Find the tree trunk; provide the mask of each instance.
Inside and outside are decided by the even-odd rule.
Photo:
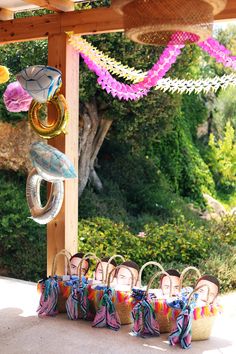
[[[98,115],[98,110],[97,105],[95,99],[94,100],[86,104],[82,110],[80,117],[80,130],[79,137],[80,135],[79,154],[79,197],[81,196],[88,182],[89,181],[97,191],[101,191],[103,187],[101,182],[96,172],[95,168],[95,164],[97,157],[99,151],[110,127],[112,123],[112,120],[100,119]]]

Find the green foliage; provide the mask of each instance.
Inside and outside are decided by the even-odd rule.
[[[221,241],[221,242],[226,243],[229,245],[236,246],[236,215],[234,214],[232,215],[228,215],[221,218],[221,222],[219,223],[213,224],[212,230],[213,234],[218,235],[218,236]]]
[[[28,66],[35,65],[47,65],[47,41],[38,40],[38,41],[25,42],[19,43],[10,44],[1,46],[0,55],[0,61],[1,65],[4,65],[9,68],[10,74],[10,82],[16,81],[15,75]],[[7,111],[4,104],[2,96],[9,82],[0,86],[0,120],[9,122],[14,123],[22,119],[27,119],[27,113],[11,113]]]
[[[3,273],[5,268],[8,274],[15,277],[27,280],[33,280],[35,281],[45,275],[46,265],[46,242],[45,228],[37,224],[29,219],[29,212],[25,197],[25,176],[18,174],[8,173],[0,170],[1,197],[0,200],[0,269]]]
[[[168,158],[160,168],[159,161],[137,153],[133,153],[129,144],[120,145],[113,140],[106,142],[99,156],[101,167],[100,175],[105,183],[104,191],[98,195],[89,195],[90,200],[86,199],[86,204],[93,216],[94,216],[92,199],[100,200],[101,209],[96,208],[98,213],[97,215],[108,217],[118,221],[116,214],[119,215],[118,209],[113,213],[106,213],[103,206],[109,198],[120,200],[119,205],[121,209],[125,208],[127,212],[127,216],[123,221],[128,219],[128,223],[132,228],[136,229],[137,217],[140,224],[143,218],[148,218],[154,220],[158,217],[159,222],[164,223],[169,219],[178,217],[183,214],[189,219],[194,219],[197,224],[197,218],[194,213],[190,211],[184,200],[176,193],[172,182],[168,181],[167,176],[171,176],[167,171],[165,175],[162,171],[168,164]],[[117,193],[114,193],[114,190],[107,188],[107,181],[112,184],[116,185]],[[82,210],[84,205],[84,196],[81,196]],[[164,146],[168,147],[168,143]],[[108,203],[108,210],[110,210]]]
[[[145,225],[144,230],[146,237],[142,238],[136,236],[122,223],[115,223],[108,219],[102,218],[96,218],[89,220],[81,220],[79,224],[79,248],[87,252],[93,249],[99,256],[117,253],[122,253],[126,257],[134,260],[140,265],[151,259],[161,262],[169,262],[174,261],[179,262],[196,264],[200,258],[206,258],[212,246],[212,241],[211,237],[207,235],[206,229],[202,227],[196,229],[195,225],[182,218],[177,221],[163,225],[160,225],[156,222]]]
[[[224,132],[227,122],[230,122],[234,129],[235,131],[236,129],[236,101],[235,103],[236,88],[234,87],[230,87],[226,89],[228,90],[220,90],[220,91],[214,103],[214,110],[213,114],[214,122],[214,130],[216,134],[217,137],[222,137],[224,134]]]
[[[223,185],[236,186],[236,153],[235,132],[229,121],[226,125],[224,137],[223,139],[220,139],[216,142],[213,134],[210,135],[209,144],[211,151],[211,160],[210,164],[214,174],[217,183]]]
[[[199,266],[202,273],[213,274],[219,279],[220,283],[221,291],[223,292],[233,290],[235,290],[236,286],[236,247],[230,246],[227,244],[218,243],[218,250],[214,250],[209,256],[206,260],[200,261]]]
[[[235,219],[231,221],[231,230],[225,220],[216,228],[214,224],[210,227],[197,227],[192,223],[180,218],[174,222],[160,225],[156,222],[146,224],[142,230],[145,234],[144,238],[139,237],[130,230],[124,223],[118,222],[113,222],[106,218],[94,218],[79,221],[79,250],[86,252],[95,252],[99,257],[108,256],[115,254],[122,254],[127,259],[135,260],[140,266],[148,261],[153,260],[160,262],[167,269],[173,267],[182,271],[186,266],[193,265],[197,266],[202,273],[212,274],[218,277],[223,291],[228,291],[235,288],[236,284],[235,229]],[[227,232],[228,236],[224,237]]]

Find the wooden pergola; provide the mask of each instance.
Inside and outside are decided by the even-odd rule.
[[[100,8],[81,11],[74,11],[74,4],[82,1],[62,0],[0,0],[0,44],[4,44],[25,41],[41,39],[48,39],[48,64],[61,70],[62,74],[63,86],[61,91],[65,96],[67,100],[69,109],[70,117],[66,135],[62,134],[59,136],[50,140],[49,143],[67,155],[73,163],[77,171],[78,169],[78,154],[79,100],[79,57],[72,47],[68,43],[68,37],[65,32],[73,31],[76,34],[84,35],[123,31],[124,27],[122,15],[117,13],[111,8]],[[55,254],[64,247],[72,253],[77,252],[78,244],[78,179],[65,181],[65,193],[64,202],[60,212],[56,218],[47,225],[47,273],[50,274],[52,261]],[[222,12],[215,17],[215,20],[229,20],[236,19],[236,0],[228,0],[226,7]],[[14,13],[20,11],[26,11],[39,8],[48,9],[55,13],[39,16],[27,17],[14,19]],[[58,272],[63,272],[64,268],[64,263],[62,259],[58,268]]]

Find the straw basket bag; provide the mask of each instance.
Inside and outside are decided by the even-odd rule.
[[[108,275],[109,267],[109,266],[113,259],[114,260],[118,258],[122,260],[123,263],[125,260],[125,259],[122,255],[116,254],[111,257],[109,259],[107,263],[107,265],[105,277],[105,281],[106,283],[108,282],[108,278],[109,274]]]
[[[171,323],[168,316],[167,316],[170,311],[166,303],[166,300],[161,298],[155,297],[151,300],[151,303],[155,311],[156,318],[159,324],[160,329],[160,333],[165,333],[169,332],[171,327]],[[164,269],[160,263],[153,261],[152,261],[145,263],[141,268],[139,274],[139,284],[142,290],[143,285],[142,284],[142,276],[144,269],[148,266],[152,265],[157,266],[160,270],[162,272],[155,273],[153,277],[150,280],[148,285],[147,286],[148,292],[150,293],[152,292],[150,288],[153,282],[158,276],[159,275],[164,274],[168,276],[170,280],[170,285],[172,282],[171,277],[164,270]],[[170,291],[169,295],[171,298],[171,285],[170,287]]]
[[[130,324],[132,323],[132,318],[131,313],[134,305],[132,302],[131,292],[134,285],[134,277],[132,272],[127,266],[123,265],[119,265],[109,273],[107,285],[108,289],[111,285],[111,277],[113,273],[118,271],[119,269],[124,268],[128,270],[130,272],[131,276],[131,283],[130,290],[126,291],[118,290],[119,289],[114,289],[113,293],[114,293],[112,300],[115,306],[115,308],[118,314],[120,319],[120,323],[123,325]]]
[[[114,255],[108,259],[106,271],[104,269],[102,265],[101,269],[102,267],[102,281],[97,281],[94,276],[94,278],[89,283],[88,287],[89,295],[89,299],[96,311],[98,310],[100,301],[101,301],[104,291],[104,290],[107,286],[108,280],[109,273],[108,275],[109,267],[109,266],[112,261],[113,260],[117,258],[122,259],[120,260],[125,261],[124,257],[121,255]]]
[[[192,339],[193,341],[197,341],[206,340],[210,338],[212,330],[217,314],[221,313],[221,307],[218,303],[214,304],[208,304],[208,302],[205,306],[197,307],[195,308],[193,313],[192,330]],[[192,292],[192,294],[196,292],[201,288],[204,287],[208,287],[208,298],[209,296],[209,288],[207,285],[203,285],[198,287]]]
[[[216,314],[220,311],[220,307],[216,304],[216,305],[207,303],[205,306],[197,307],[195,308],[193,313],[192,330],[192,340],[194,341],[201,340],[205,340],[209,338],[211,334],[212,328],[215,320]],[[182,288],[184,279],[187,273],[192,270],[196,272],[199,279],[201,276],[201,274],[199,270],[195,267],[190,266],[190,267],[185,268],[182,272],[180,278],[180,288]],[[189,298],[190,300],[194,293],[195,293],[199,290],[200,286],[193,291]],[[208,295],[209,293],[209,287],[208,289]],[[207,285],[204,286],[207,287]]]
[[[59,284],[60,292],[58,298],[58,303],[57,307],[59,313],[65,313],[66,309],[65,304],[67,299],[71,292],[71,287],[66,285],[65,286],[65,281],[67,281],[71,279],[71,272],[70,263],[71,253],[64,249],[63,249],[55,255],[54,259],[53,260],[52,269],[51,273],[53,277],[54,275],[55,277],[57,268],[57,263],[59,256],[64,256],[64,257],[66,261],[65,275],[61,277],[59,277],[58,284]]]
[[[71,256],[70,252],[64,249],[63,249],[55,255],[53,260],[51,272],[51,276],[49,278],[39,281],[37,285],[37,290],[42,294],[44,290],[44,285],[46,280],[52,278],[57,282],[59,288],[58,297],[57,303],[56,306],[58,312],[66,312],[65,305],[66,300],[69,295],[71,290],[70,287],[69,287],[65,285],[65,281],[67,281],[71,279],[71,274],[70,263],[69,259]],[[67,274],[61,276],[57,276],[56,273],[57,268],[57,264],[58,258],[61,256],[65,257],[66,263],[65,273],[69,273]]]
[[[184,278],[186,277],[187,273],[191,272],[189,271],[194,271],[197,275],[198,279],[197,277],[198,280],[201,276],[201,274],[199,270],[198,269],[198,268],[192,266],[188,266],[190,267],[186,267],[181,273],[180,278],[180,290],[181,290],[183,286]]]
[[[164,298],[155,297],[151,298],[151,305],[153,306],[157,321],[159,323],[160,333],[168,333],[170,330],[172,325],[170,319],[172,315],[172,311],[171,310],[168,306],[165,298]],[[154,274],[151,278],[147,286],[147,293],[151,293],[150,289],[153,282],[158,276],[165,275],[169,278],[170,284],[170,288],[169,297],[173,296],[172,295],[172,280],[169,274],[163,270]]]
[[[141,267],[141,268],[139,272],[139,274],[138,283],[141,288],[143,287],[142,282],[142,277],[144,269],[148,266],[151,265],[157,266],[161,271],[164,271],[164,269],[160,263],[154,261],[150,261],[146,263]]]
[[[197,307],[193,310],[192,333],[192,341],[205,340],[210,337],[212,329],[215,319],[216,315],[219,311],[219,305],[211,305],[207,303],[205,306]],[[199,270],[195,267],[190,266],[184,269],[181,274],[180,279],[180,288],[182,288],[184,279],[186,275],[189,271],[193,271],[197,273],[198,278],[200,278],[201,274]],[[189,299],[190,303],[193,294],[197,292],[201,287],[197,287],[199,288],[194,289],[192,293],[190,294]],[[208,288],[208,296],[209,294],[209,286]],[[207,285],[202,286],[207,288]]]

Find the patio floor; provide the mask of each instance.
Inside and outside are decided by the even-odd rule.
[[[133,337],[129,334],[130,330],[130,326],[123,326],[121,330],[116,332],[106,329],[95,329],[91,327],[91,323],[82,321],[69,321],[64,313],[54,318],[39,319],[35,313],[38,303],[38,296],[36,292],[36,284],[9,278],[0,277],[0,354],[23,354],[28,353],[39,354],[65,354],[69,353],[78,354],[133,354],[145,353],[154,354],[159,352],[172,353],[183,353],[183,350],[177,347],[169,347],[167,340],[167,336],[162,334],[160,338],[153,338],[145,339]],[[235,333],[236,319],[236,292],[221,297],[221,302],[224,308],[224,312],[217,320],[214,327],[211,339],[206,341],[198,342],[193,342],[190,351],[193,354],[197,353],[212,354],[218,353],[231,354],[236,353],[236,337]]]

